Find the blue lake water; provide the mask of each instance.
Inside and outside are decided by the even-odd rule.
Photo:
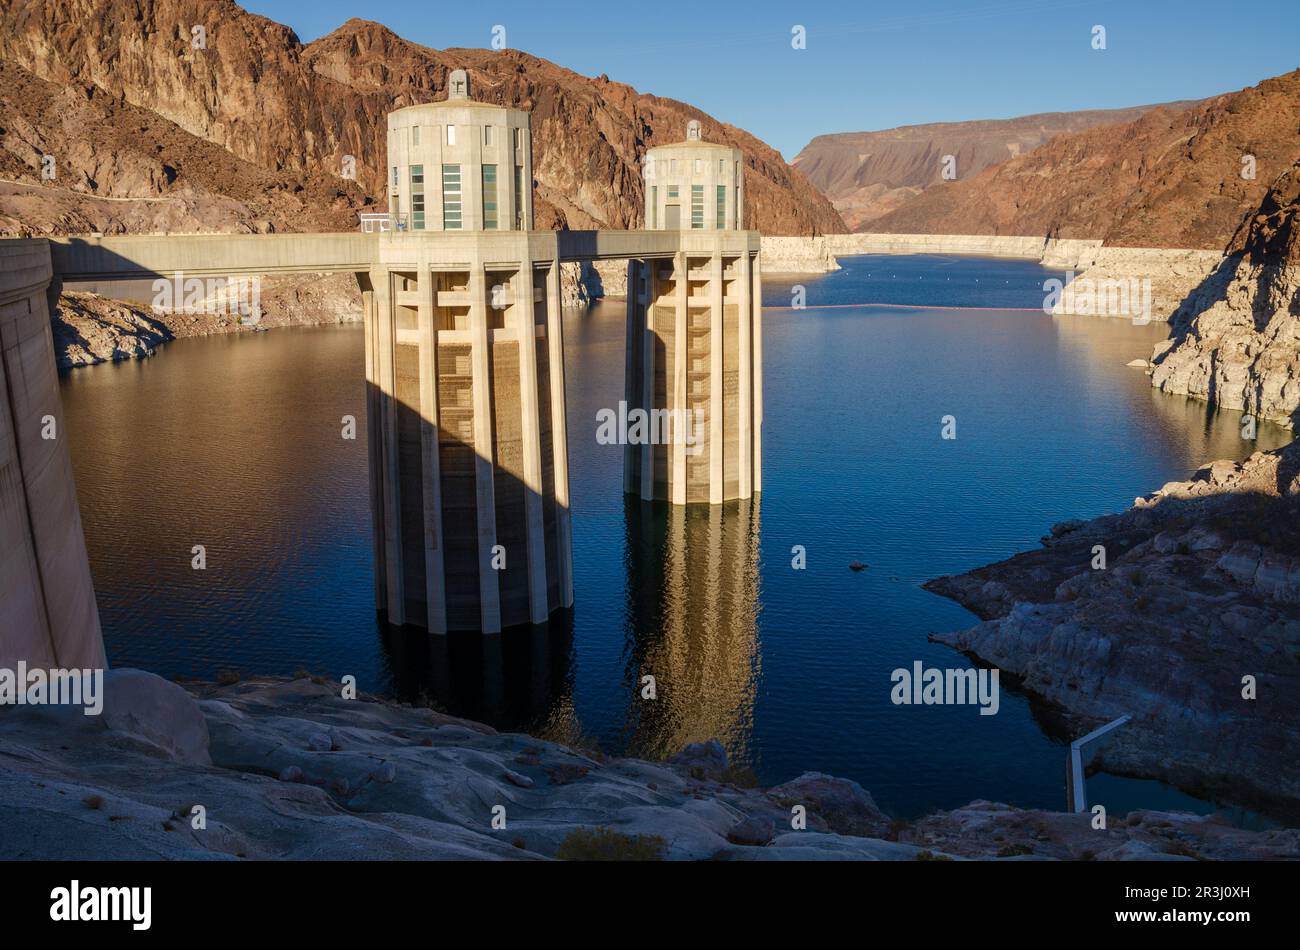
[[[1063,807],[1065,738],[1021,696],[1004,687],[997,716],[981,716],[974,706],[896,706],[890,701],[891,671],[912,666],[967,667],[966,659],[925,637],[977,622],[964,608],[920,589],[924,580],[988,563],[1033,546],[1055,521],[1109,512],[1211,460],[1283,444],[1290,434],[1265,426],[1254,443],[1240,439],[1237,416],[1153,391],[1143,371],[1125,366],[1166,335],[1164,326],[1042,314],[1043,281],[1054,274],[1028,262],[920,256],[850,258],[839,273],[800,281],[807,309],[793,310],[794,283],[766,283],[764,476],[761,500],[687,511],[624,499],[621,448],[595,442],[596,413],[621,399],[624,321],[621,301],[565,314],[576,605],[571,617],[549,629],[440,639],[380,628],[374,613],[364,427],[363,339],[359,328],[299,329],[171,342],[152,360],[78,370],[65,377],[62,392],[110,662],[176,675],[318,672],[356,675],[362,688],[411,698],[424,692],[453,712],[615,752],[659,757],[695,740],[718,738],[767,785],[815,770],[855,778],[891,813],[910,816],[983,797],[1026,806]],[[1209,808],[1163,786],[1102,777],[1118,801]],[[356,442],[340,439],[339,419],[350,413],[363,427]],[[194,544],[207,546],[207,571],[189,567]],[[640,698],[646,674],[656,676],[657,699]],[[941,439],[943,417],[955,416],[957,439]],[[791,567],[795,545],[806,551],[806,570]]]

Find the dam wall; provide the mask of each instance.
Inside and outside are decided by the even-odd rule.
[[[40,668],[104,668],[105,655],[63,419],[53,347],[48,296],[52,275],[49,243],[42,240],[13,240],[0,243],[0,668],[14,669],[19,661]]]

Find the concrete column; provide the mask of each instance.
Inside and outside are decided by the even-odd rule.
[[[673,378],[668,381],[668,406],[671,415],[678,416],[687,407],[688,331],[689,260],[685,252],[678,252],[675,256],[675,265],[677,273],[676,300],[676,312],[674,340]],[[670,493],[672,504],[687,504],[686,461],[685,442],[680,433],[675,432],[670,449],[671,457]]]
[[[378,393],[378,379],[376,335],[378,328],[372,282],[368,272],[359,272],[355,275],[362,294],[365,355],[368,476],[371,507],[373,568],[376,605],[386,605],[386,552],[383,510],[382,470],[381,403]]]
[[[641,327],[642,345],[641,405],[648,414],[655,407],[655,354],[656,350],[655,305],[658,293],[658,262],[646,262],[650,275],[651,287],[650,298],[645,308]],[[655,447],[648,438],[641,444],[641,497],[646,500],[653,500],[655,496],[654,476],[655,470]]]
[[[540,416],[537,371],[537,348],[532,260],[522,260],[514,284],[514,303],[511,310],[518,336],[522,449],[524,477],[524,503],[530,619],[533,624],[545,623],[549,615],[540,438]]]
[[[560,277],[560,265],[557,258],[551,262],[547,284],[547,329],[553,459],[554,485],[559,574],[562,606],[569,609],[574,604],[572,560],[572,536],[567,448],[567,410]]]
[[[386,268],[377,267],[370,269],[375,305],[375,367],[377,375],[374,385],[378,392],[379,415],[369,421],[378,424],[381,445],[379,483],[381,493],[384,524],[386,596],[389,622],[398,626],[406,623],[400,517],[400,457],[397,427],[397,399],[395,357],[395,309],[392,295],[391,274]]]
[[[762,298],[761,266],[760,255],[756,254],[753,261],[753,280],[752,285],[753,307],[752,311],[753,319],[753,425],[753,490],[756,495],[762,491],[762,444],[763,398]]]
[[[636,391],[636,375],[635,371],[637,351],[636,341],[640,325],[638,319],[639,293],[637,288],[640,272],[637,259],[629,258],[627,262],[627,290],[626,297],[624,401],[629,411],[638,405],[639,400]],[[624,447],[624,493],[635,492],[633,461],[638,448],[629,441]]]
[[[428,264],[423,264],[418,271],[418,324],[420,357],[421,441],[427,612],[427,629],[431,634],[447,633],[446,608],[446,585],[443,555],[442,522],[442,497],[440,481],[437,330],[434,315],[436,278]]]
[[[710,331],[708,340],[709,362],[708,436],[709,440],[709,504],[720,505],[724,499],[724,471],[723,467],[724,445],[723,376],[724,332],[723,259],[720,253],[716,253],[711,257],[710,270]]]
[[[738,321],[738,338],[737,342],[739,362],[738,377],[738,458],[739,498],[746,499],[752,497],[753,488],[752,483],[753,456],[752,449],[752,403],[753,369],[752,332],[753,307],[752,284],[753,278],[750,254],[746,250],[739,258],[739,272],[736,284],[739,290]]]
[[[493,430],[491,416],[491,336],[488,326],[485,271],[481,261],[475,260],[469,274],[470,308],[469,318],[472,341],[471,363],[473,404],[473,426],[476,461],[476,505],[478,534],[481,630],[488,633],[500,632],[501,628],[500,600],[497,573],[492,566],[492,548],[496,543]]]

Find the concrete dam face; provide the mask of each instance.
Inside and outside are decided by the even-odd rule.
[[[47,296],[52,276],[48,243],[37,239],[0,241],[0,626],[0,668],[15,669],[20,661],[44,669],[104,668],[105,656],[68,448],[65,440]]]
[[[363,295],[371,499],[377,607],[391,623],[425,627],[431,634],[541,623],[574,603],[560,271],[562,261],[628,260],[626,380],[621,418],[674,421],[622,434],[625,491],[646,501],[716,505],[761,491],[762,355],[759,237],[736,227],[744,219],[741,153],[701,141],[697,124],[684,142],[647,153],[647,231],[532,231],[531,132],[527,113],[471,101],[464,77],[452,75],[450,100],[396,110],[388,121],[389,211],[363,215],[360,233],[97,237],[2,242],[5,412],[0,418],[0,509],[5,535],[21,540],[0,553],[4,622],[0,656],[102,667],[103,650],[67,447],[41,436],[42,419],[60,416],[47,298],[65,281],[134,281],[161,276],[233,278],[261,273],[354,273]]]

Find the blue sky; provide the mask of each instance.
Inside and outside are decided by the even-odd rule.
[[[639,90],[686,101],[722,120],[747,129],[792,158],[814,135],[940,121],[1009,117],[1037,112],[1116,107],[1204,96],[1237,89],[1300,66],[1300,1],[1252,0],[1243,3],[1155,0],[910,0],[906,3],[747,1],[680,4],[671,0],[570,3],[554,0],[411,3],[382,0],[245,0],[245,8],[291,26],[305,42],[324,35],[354,16],[381,22],[406,38],[431,47],[490,47],[493,26],[505,26],[507,44],[587,75],[606,74]],[[807,48],[791,48],[791,28],[797,24],[806,27]],[[1106,50],[1091,48],[1093,26],[1106,28]]]

